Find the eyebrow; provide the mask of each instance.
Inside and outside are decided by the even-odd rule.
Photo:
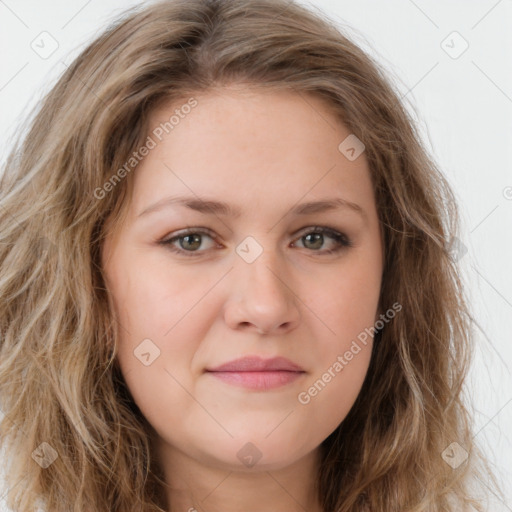
[[[218,216],[232,217],[236,219],[241,216],[241,210],[237,207],[228,204],[224,202],[214,200],[209,198],[201,199],[190,196],[170,197],[161,200],[148,207],[139,213],[137,217],[141,217],[173,205],[179,205],[203,214],[210,214]],[[348,209],[359,214],[366,221],[368,216],[361,206],[357,204],[342,198],[337,197],[335,198],[328,198],[316,201],[303,203],[293,207],[289,213],[296,215],[305,215],[330,211],[340,209]]]

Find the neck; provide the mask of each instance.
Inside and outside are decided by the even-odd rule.
[[[261,510],[271,510],[275,512],[322,512],[316,485],[316,476],[318,471],[319,451],[315,450],[304,457],[285,467],[267,470],[254,467],[243,471],[235,467],[209,464],[195,459],[181,451],[167,445],[160,448],[160,462],[163,467],[167,484],[167,498],[169,511],[198,512],[206,510],[210,512],[261,512]]]

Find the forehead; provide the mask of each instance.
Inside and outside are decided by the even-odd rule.
[[[181,194],[222,198],[238,206],[239,210],[272,204],[277,207],[280,202],[323,197],[336,191],[343,192],[347,200],[371,200],[372,190],[368,166],[363,154],[352,162],[340,151],[340,144],[352,133],[339,119],[333,108],[327,101],[307,93],[235,87],[187,97],[160,105],[150,116],[148,135],[154,141],[154,146],[139,164],[135,175],[134,200],[135,208],[139,212],[150,203],[169,195]]]

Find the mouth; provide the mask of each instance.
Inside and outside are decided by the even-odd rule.
[[[267,390],[281,387],[294,381],[306,373],[304,372],[279,371],[233,372],[224,372],[206,372],[213,376],[229,384],[241,387],[258,390]]]
[[[249,389],[258,390],[268,390],[278,388],[291,383],[307,373],[300,366],[285,358],[279,357],[264,360],[258,356],[248,356],[221,365],[212,369],[206,369],[206,373],[228,384]]]

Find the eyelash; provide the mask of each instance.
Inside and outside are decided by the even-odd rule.
[[[315,226],[300,236],[298,240],[310,234],[319,233],[328,236],[336,241],[339,246],[333,249],[322,251],[312,250],[310,251],[325,255],[337,253],[349,247],[353,247],[353,243],[346,235],[331,228],[325,227]],[[206,235],[213,239],[212,233],[208,230],[201,228],[196,228],[185,231],[171,238],[165,239],[158,242],[169,250],[175,253],[186,255],[186,257],[195,257],[207,251],[187,251],[174,246],[173,243],[187,236],[196,234],[199,235]]]

